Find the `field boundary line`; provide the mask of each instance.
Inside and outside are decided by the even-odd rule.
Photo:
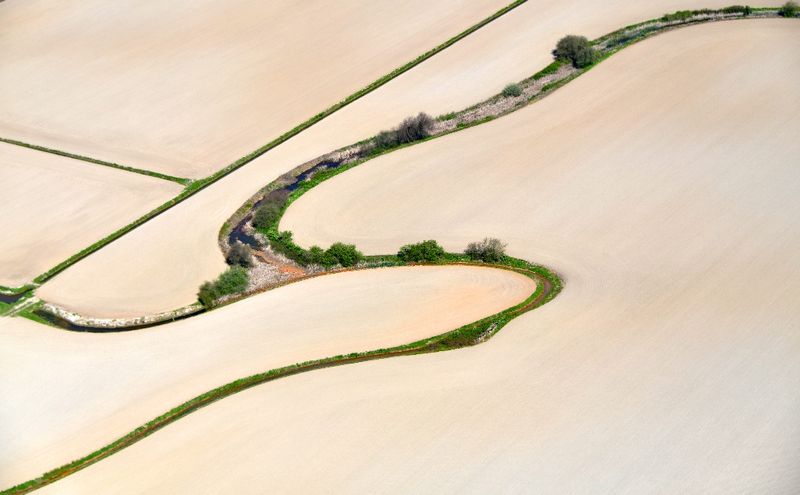
[[[29,493],[64,478],[120,451],[132,445],[193,412],[220,400],[253,387],[282,378],[321,369],[399,356],[406,356],[453,350],[480,344],[497,334],[503,326],[518,316],[541,306],[552,300],[562,290],[562,280],[547,268],[514,258],[507,257],[499,263],[488,263],[461,261],[434,264],[445,265],[480,266],[507,270],[527,276],[536,282],[536,288],[525,300],[499,312],[453,330],[406,344],[392,347],[339,355],[292,364],[234,380],[195,397],[175,407],[86,456],[52,470],[39,477],[22,483],[2,491],[0,495],[17,495]],[[414,263],[421,266],[427,263]]]
[[[192,179],[177,177],[150,170],[133,167],[119,164],[64,151],[12,139],[0,137],[0,142],[26,148],[37,151],[73,159],[120,170],[156,178],[177,183],[186,186],[192,182]]]
[[[34,278],[34,282],[40,284],[47,281],[67,268],[145,223],[237,170],[265,153],[290,139],[344,107],[366,95],[456,43],[481,28],[527,2],[527,0],[516,0],[508,5],[412,60],[404,64],[307,120],[250,153],[205,178],[194,180],[178,195],[109,235],[99,240]]]

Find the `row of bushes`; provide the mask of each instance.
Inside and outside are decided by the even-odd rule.
[[[364,259],[364,255],[352,244],[346,244],[339,242],[333,243],[326,251],[317,245],[306,250],[295,244],[292,239],[292,231],[283,231],[269,237],[272,250],[283,255],[301,265],[318,265],[326,268],[330,268],[339,265],[343,267],[351,267],[356,265]]]
[[[405,245],[401,247],[397,254],[398,259],[404,262],[429,262],[433,263],[442,261],[447,258],[447,252],[434,240],[426,240],[418,243]],[[484,238],[482,241],[470,243],[465,250],[464,253],[468,258],[475,261],[492,262],[499,262],[505,258],[505,252],[506,244],[495,238]]]
[[[660,20],[663,22],[685,21],[699,15],[730,14],[741,14],[744,16],[748,16],[752,14],[754,9],[748,5],[732,5],[719,9],[707,9],[687,10],[677,11],[673,13],[664,14]],[[793,1],[788,1],[778,9],[778,14],[784,17],[795,17],[800,9],[797,3]]]

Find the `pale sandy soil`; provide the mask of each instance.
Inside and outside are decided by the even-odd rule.
[[[17,286],[30,282],[36,276],[178,194],[182,188],[179,184],[32,150],[0,142],[0,200],[2,207],[0,220],[0,285]]]
[[[535,290],[535,281],[506,270],[455,266],[375,269],[321,277],[271,291],[206,314],[160,327],[118,334],[82,334],[52,329],[23,319],[0,318],[0,426],[0,488],[5,488],[89,453],[182,402],[232,380],[288,364],[345,353],[395,346],[448,331],[521,302]]]
[[[692,0],[647,2],[624,0],[601,3],[590,0],[569,3],[553,1],[529,2],[436,56],[273,150],[213,186],[59,275],[38,292],[45,298],[88,316],[136,316],[170,310],[194,301],[197,288],[202,282],[218,275],[225,266],[217,244],[217,235],[223,222],[245,201],[262,186],[294,167],[331,150],[350,144],[395,124],[408,115],[424,110],[433,114],[466,107],[499,90],[506,82],[528,76],[549,63],[551,46],[562,34],[572,32],[599,35],[630,23],[658,16],[666,11],[697,6]],[[706,5],[725,5],[725,1],[716,0]],[[119,259],[136,259],[130,263],[118,263]]]
[[[109,2],[101,0],[59,2],[12,0],[0,5],[0,43],[3,47],[3,70],[0,76],[0,135],[106,160],[186,177],[203,177],[250,152],[388,72],[456,34],[505,5],[507,0],[386,1],[342,0],[336,2],[284,0],[186,0],[144,3],[131,0]]]
[[[343,175],[309,194],[289,211],[288,224],[304,242],[344,239],[383,253],[408,240],[436,237],[452,248],[488,233],[508,240],[510,253],[550,264],[566,276],[566,289],[555,301],[515,321],[485,345],[454,352],[384,361],[289,378],[214,404],[122,452],[52,486],[49,493],[215,493],[345,493],[735,493],[794,494],[800,487],[800,307],[800,227],[799,120],[800,22],[771,20],[707,25],[666,34],[630,48],[537,105],[484,126],[395,153]]]

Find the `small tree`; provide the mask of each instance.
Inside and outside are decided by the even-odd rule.
[[[788,1],[782,6],[780,8],[778,12],[781,16],[789,18],[794,17],[797,15],[798,10],[800,10],[800,6],[796,2],[792,1]]]
[[[331,245],[328,249],[325,254],[336,260],[342,267],[350,267],[354,266],[364,258],[363,254],[356,249],[355,245],[338,242]]]
[[[226,262],[230,265],[235,266],[239,266],[247,268],[252,266],[252,258],[248,249],[241,242],[235,242],[231,247],[226,258]]]
[[[522,93],[522,88],[518,84],[512,83],[504,87],[502,94],[505,97],[519,97]]]
[[[396,130],[398,142],[401,144],[408,143],[423,139],[429,136],[435,121],[429,115],[421,112],[417,116],[406,118]]]
[[[553,53],[555,58],[570,61],[574,67],[579,68],[585,67],[591,65],[596,59],[596,53],[586,37],[573,35],[569,35],[562,38],[558,43]]]
[[[409,244],[400,248],[397,255],[400,260],[407,262],[435,262],[442,258],[446,251],[434,240],[427,240],[414,244]]]
[[[465,254],[474,260],[478,260],[486,262],[499,262],[505,255],[506,244],[495,238],[484,238],[481,242],[471,242],[466,249]]]

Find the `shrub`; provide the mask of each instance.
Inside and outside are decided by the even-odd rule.
[[[246,246],[239,242],[235,242],[231,247],[227,255],[226,261],[229,265],[245,267],[246,268],[252,266],[252,258],[250,253]]]
[[[571,62],[574,67],[581,68],[589,66],[596,60],[597,56],[595,51],[591,46],[587,38],[582,36],[569,35],[564,37],[559,41],[553,54],[557,59],[567,60]]]
[[[386,150],[404,144],[420,140],[430,136],[435,120],[425,113],[419,113],[417,116],[404,119],[398,127],[392,130],[386,131],[381,131],[378,135],[373,138],[372,147],[373,152]]]
[[[233,266],[221,274],[215,281],[202,284],[198,293],[198,299],[205,308],[212,308],[221,297],[242,292],[247,288],[249,280],[247,270],[240,266]]]
[[[486,262],[499,262],[505,255],[505,250],[506,244],[495,238],[484,238],[483,241],[470,243],[464,252],[469,257],[474,260],[478,260]]]
[[[433,262],[437,261],[444,256],[445,250],[434,240],[427,240],[414,244],[409,244],[401,247],[397,254],[399,259],[406,262]]]
[[[274,234],[270,236],[269,244],[272,250],[300,264],[304,265],[308,263],[308,253],[295,244],[292,239],[293,236],[291,231],[283,231],[274,236]]]
[[[364,257],[362,253],[356,249],[355,245],[338,242],[331,245],[325,253],[325,255],[329,256],[333,259],[335,259],[337,263],[344,267],[350,267],[355,265],[362,260]]]
[[[519,97],[522,93],[522,88],[517,84],[514,83],[506,85],[502,91],[502,95],[505,97]]]
[[[247,269],[246,271],[243,267],[235,266],[230,268],[221,274],[215,283],[217,289],[222,295],[226,295],[244,291],[247,287],[249,279]]]
[[[781,7],[778,12],[780,16],[787,17],[796,17],[797,13],[800,8],[796,2],[792,1],[788,1]]]
[[[723,8],[721,11],[726,14],[730,14],[739,13],[743,14],[745,16],[749,16],[752,12],[751,7],[747,5],[743,6],[739,5],[733,5]]]
[[[337,262],[336,258],[331,255],[318,246],[312,246],[308,251],[308,263],[313,264],[320,265],[327,268],[332,266],[336,264]]]
[[[279,219],[281,212],[281,208],[278,204],[272,203],[266,203],[258,208],[255,212],[252,221],[253,226],[258,229],[266,229]]]
[[[404,144],[423,139],[429,136],[435,121],[429,115],[421,112],[415,117],[410,117],[405,119],[396,130],[399,143]]]

